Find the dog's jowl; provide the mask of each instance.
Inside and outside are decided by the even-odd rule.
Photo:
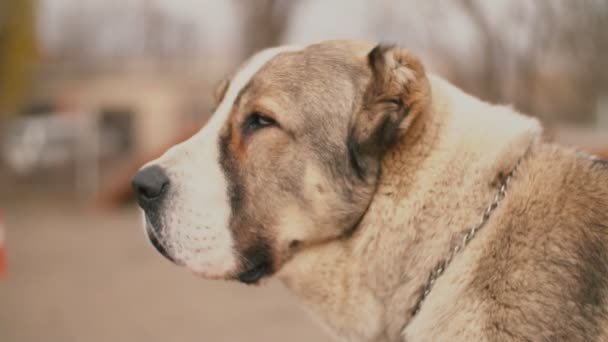
[[[133,186],[144,213],[145,231],[155,248],[169,260],[204,277],[257,284],[276,276],[340,338],[349,341],[577,341],[608,340],[608,169],[599,161],[583,157],[578,152],[543,141],[540,123],[507,107],[490,105],[466,94],[440,78],[425,71],[422,63],[410,52],[400,47],[348,41],[332,41],[306,46],[287,46],[263,50],[251,58],[216,90],[217,108],[210,121],[200,132],[142,168],[133,178]]]

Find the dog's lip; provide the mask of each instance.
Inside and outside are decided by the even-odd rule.
[[[146,214],[146,225],[147,225],[146,229],[148,237],[151,243],[158,252],[166,258],[174,263],[177,263],[175,259],[169,254],[167,249],[161,241],[154,230],[154,227]]]
[[[241,282],[245,284],[254,284],[264,277],[270,274],[272,270],[272,265],[265,261],[258,264],[254,265],[248,269],[242,272],[237,275],[237,279]]]

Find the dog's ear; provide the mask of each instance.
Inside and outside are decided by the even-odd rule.
[[[368,65],[372,72],[371,79],[364,94],[361,109],[352,116],[348,140],[348,147],[352,166],[359,178],[364,179],[369,175],[376,173],[377,165],[382,156],[399,138],[418,115],[427,109],[430,101],[430,90],[423,66],[418,59],[402,48],[380,44],[373,49],[367,56]]]

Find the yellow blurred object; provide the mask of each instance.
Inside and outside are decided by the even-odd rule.
[[[38,54],[36,28],[36,0],[9,0],[0,2],[0,117],[16,114],[22,105],[27,93],[32,75],[33,64]]]

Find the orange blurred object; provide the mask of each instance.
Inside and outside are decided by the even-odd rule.
[[[5,234],[5,230],[3,221],[1,215],[0,218],[0,278],[6,277],[8,265],[7,260],[5,248],[5,240],[4,238]]]

